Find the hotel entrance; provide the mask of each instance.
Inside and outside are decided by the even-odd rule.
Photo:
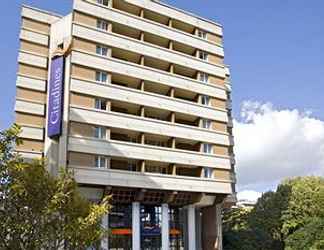
[[[162,234],[161,236],[162,230],[161,232],[162,226],[162,210],[161,206],[147,205],[142,205],[141,208],[140,212],[141,222],[141,233],[140,231],[141,237],[141,250],[161,250],[162,242]]]

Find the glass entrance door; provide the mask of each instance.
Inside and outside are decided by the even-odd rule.
[[[161,243],[162,245],[161,236],[162,214],[162,210],[161,206],[143,205],[142,204],[140,212],[141,226],[141,250],[161,250]]]

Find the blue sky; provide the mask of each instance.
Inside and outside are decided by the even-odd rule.
[[[180,0],[169,0],[168,3],[221,23],[224,27],[226,62],[231,65],[233,93],[234,114],[237,118],[243,100],[254,100],[262,102],[270,102],[280,108],[297,108],[301,110],[313,110],[313,115],[324,120],[323,90],[324,86],[324,13],[324,1],[318,0],[307,1],[303,0],[274,0],[270,1],[264,0],[233,1],[202,0],[198,1]],[[0,20],[0,29],[7,35],[2,36],[0,47],[1,59],[0,64],[2,75],[2,90],[0,94],[0,129],[8,126],[13,121],[13,113],[15,89],[15,76],[17,65],[16,61],[18,45],[18,37],[20,21],[20,4],[26,4],[64,14],[69,12],[72,0],[62,0],[58,1],[46,0],[5,0],[6,4],[2,5]]]

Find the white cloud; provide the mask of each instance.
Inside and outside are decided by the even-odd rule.
[[[238,190],[253,190],[266,191],[271,187],[273,187],[283,179],[288,177],[318,174],[324,175],[324,121],[318,120],[312,117],[310,112],[303,112],[296,110],[279,110],[274,108],[272,104],[247,101],[243,103],[241,111],[241,119],[234,122],[235,149],[237,164],[236,168],[238,181]]]

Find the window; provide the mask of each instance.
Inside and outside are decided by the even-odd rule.
[[[95,127],[95,137],[101,139],[106,139],[106,128],[102,127]]]
[[[107,162],[105,157],[103,156],[96,156],[95,159],[95,167],[100,168],[106,168],[107,166]]]
[[[208,79],[209,77],[207,73],[201,72],[200,71],[200,75],[199,79],[201,82],[208,83]]]
[[[199,51],[199,57],[201,60],[208,61],[208,53],[203,51]]]
[[[107,74],[106,72],[98,71],[96,73],[96,81],[99,82],[103,83],[107,83]]]
[[[206,129],[210,129],[211,125],[211,121],[207,119],[203,119],[202,122],[202,127]]]
[[[108,52],[108,48],[104,46],[98,45],[97,44],[96,51],[96,52],[98,55],[107,56]]]
[[[145,205],[141,205],[140,214],[140,221],[141,225],[140,227],[141,231],[140,236],[141,234],[141,249],[144,250],[150,249],[151,250],[159,250],[161,249],[162,239],[161,231],[162,227],[162,210],[161,206]]]
[[[106,110],[107,106],[106,101],[102,99],[96,99],[95,102],[95,108],[101,110]]]
[[[212,144],[204,143],[203,146],[203,152],[208,154],[212,154]]]
[[[204,177],[207,178],[213,178],[213,169],[211,168],[205,167],[204,170]]]
[[[198,37],[199,37],[203,39],[207,40],[207,32],[200,30],[198,32]]]
[[[209,106],[210,104],[210,97],[205,95],[202,95],[202,99],[201,102],[202,100],[202,105],[204,105]]]
[[[106,30],[107,32],[108,28],[108,22],[104,20],[99,19],[98,21],[97,19],[97,28],[99,29]]]
[[[109,6],[109,0],[97,0],[97,3],[105,6]]]

